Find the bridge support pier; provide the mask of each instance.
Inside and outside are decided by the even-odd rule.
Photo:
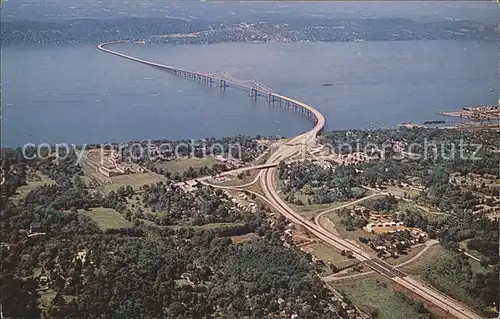
[[[220,88],[225,90],[227,85],[225,80],[222,80],[221,78],[220,83]]]
[[[258,95],[258,93],[257,89],[252,88],[250,94],[250,96],[256,99]]]

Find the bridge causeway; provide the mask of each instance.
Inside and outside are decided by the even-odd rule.
[[[310,135],[307,140],[311,140],[323,132],[325,121],[323,114],[313,107],[303,102],[275,93],[260,82],[253,80],[241,80],[237,79],[225,72],[219,73],[202,73],[165,65],[142,59],[112,50],[105,47],[110,45],[129,42],[124,40],[102,43],[98,45],[98,49],[104,52],[147,65],[155,67],[174,74],[200,83],[204,85],[212,86],[214,82],[218,82],[218,87],[222,90],[226,90],[227,87],[231,86],[248,91],[250,97],[255,99],[259,96],[265,96],[269,103],[285,108],[288,110],[293,110],[308,117],[315,125],[311,130],[305,133]]]

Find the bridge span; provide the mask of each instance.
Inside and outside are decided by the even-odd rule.
[[[315,124],[312,129],[294,138],[303,145],[308,145],[313,142],[317,135],[322,134],[324,129],[325,121],[323,114],[313,107],[303,102],[275,93],[264,85],[259,82],[253,80],[245,81],[239,80],[224,72],[220,73],[202,73],[183,69],[153,62],[112,50],[105,47],[114,44],[125,43],[130,41],[124,40],[103,43],[98,45],[98,49],[104,52],[147,65],[155,67],[172,73],[175,75],[185,77],[207,85],[211,85],[215,82],[219,82],[218,86],[224,90],[229,84],[244,90],[248,90],[251,97],[256,98],[258,95],[267,97],[269,103],[276,104],[282,107],[295,110],[309,117]]]

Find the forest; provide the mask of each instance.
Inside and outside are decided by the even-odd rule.
[[[186,195],[170,181],[145,186],[137,192],[130,187],[121,188],[106,195],[89,191],[83,181],[81,167],[75,164],[76,154],[69,154],[66,160],[58,163],[51,158],[26,160],[19,149],[2,149],[2,175],[5,179],[2,195],[1,230],[1,300],[3,316],[14,318],[133,318],[261,318],[265,316],[276,318],[289,318],[295,314],[303,318],[340,318],[346,314],[342,305],[331,299],[330,293],[315,274],[311,262],[311,256],[298,250],[284,247],[281,239],[286,221],[279,217],[273,224],[263,206],[254,213],[245,213],[229,205],[221,192],[210,187],[201,187]],[[103,230],[84,213],[100,207],[112,208],[134,222],[132,227]],[[56,181],[55,185],[46,185],[31,190],[22,201],[12,200],[18,188],[26,183],[27,170],[37,170]],[[130,210],[127,201],[136,197],[139,203],[157,213],[145,214]],[[233,226],[207,229],[190,227],[222,222],[238,222]],[[235,244],[230,237],[253,233],[253,239]],[[142,222],[150,216],[152,223]],[[169,225],[181,225],[173,229]]]

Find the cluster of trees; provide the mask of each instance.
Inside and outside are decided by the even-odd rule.
[[[280,234],[266,223],[263,215],[259,215],[246,225],[250,230],[260,228],[261,238],[235,245],[227,236],[226,230],[195,230],[191,228],[171,229],[140,225],[136,228],[103,232],[88,218],[81,214],[60,211],[31,205],[15,207],[15,213],[1,219],[1,299],[4,317],[51,318],[150,317],[190,318],[195,317],[259,317],[297,314],[305,318],[337,318],[335,305],[331,303],[328,291],[314,274],[309,256],[297,250],[285,248],[279,239]],[[32,222],[40,222],[47,235],[29,237],[26,231]],[[45,289],[55,297],[42,303],[38,290],[42,286],[39,275],[47,277]],[[75,258],[80,252],[85,252],[85,258]]]
[[[484,201],[471,191],[462,189],[458,186],[449,183],[450,174],[457,172],[463,174],[473,173],[481,175],[488,174],[499,177],[500,172],[498,164],[500,160],[500,153],[493,151],[500,148],[496,132],[473,132],[449,130],[415,128],[409,129],[364,131],[328,132],[324,136],[322,142],[326,145],[332,145],[336,152],[340,150],[346,152],[348,148],[341,148],[342,145],[351,145],[352,149],[363,151],[367,145],[376,145],[385,152],[383,160],[367,162],[356,165],[358,185],[365,185],[369,186],[413,184],[412,179],[416,178],[421,181],[426,190],[420,194],[418,200],[447,211],[470,209],[474,206]],[[410,145],[417,145],[406,150],[421,157],[403,157],[395,151],[394,145],[403,145],[403,150]],[[479,150],[476,145],[482,145]]]
[[[366,190],[360,187],[361,183],[358,173],[352,167],[346,166],[342,166],[334,168],[323,168],[311,162],[285,164],[281,162],[278,168],[278,177],[284,181],[282,189],[283,193],[287,195],[286,199],[290,202],[295,202],[295,193],[299,192],[307,196],[308,204],[318,204],[331,203],[337,201],[341,201],[353,198],[359,198],[364,196]]]
[[[386,195],[388,196],[382,196],[368,199],[364,201],[363,202],[363,206],[370,210],[378,212],[391,212],[395,210],[398,206],[398,201],[395,197],[391,195]]]
[[[468,303],[474,304],[478,309],[485,309],[497,305],[499,288],[498,271],[478,271],[473,268],[467,258],[457,253],[448,253],[437,257],[432,263],[426,265],[423,272],[426,279],[434,286],[446,293],[457,298],[468,301]]]
[[[151,171],[155,173],[160,174],[174,181],[184,181],[193,179],[205,176],[215,176],[223,172],[228,170],[227,166],[223,164],[215,163],[210,167],[205,165],[198,167],[190,167],[186,170],[181,173],[177,172],[173,172],[168,171],[168,169],[160,167],[154,164],[150,164],[148,167]]]
[[[38,156],[36,148],[26,148],[24,155],[22,149],[19,148],[15,149],[0,149],[1,163],[1,173],[3,181],[2,188],[0,206],[2,209],[6,205],[9,197],[15,194],[18,187],[26,185],[27,173],[28,169],[37,170],[54,180],[62,187],[66,187],[73,182],[74,177],[82,174],[81,169],[77,163],[78,156],[73,149],[67,154],[61,151],[59,159],[57,161],[54,153],[49,154],[47,149],[41,149]]]
[[[498,248],[498,241],[499,235],[498,220],[494,220],[481,216],[474,215],[469,211],[461,212],[457,211],[439,224],[438,235],[443,246],[454,250],[458,250],[460,242],[467,240],[467,244],[468,248],[479,252],[484,258],[484,264],[494,265],[499,263]]]
[[[498,221],[472,212],[477,204],[495,205],[492,200],[477,193],[485,187],[470,190],[450,182],[450,174],[458,172],[463,175],[471,173],[482,175],[487,174],[499,176],[500,153],[493,151],[499,149],[498,134],[494,132],[473,132],[417,128],[413,129],[338,132],[325,133],[323,142],[336,146],[346,143],[351,144],[354,150],[358,142],[361,149],[370,143],[389,146],[385,151],[385,156],[382,160],[358,164],[357,179],[362,185],[377,186],[390,184],[399,185],[403,183],[411,184],[415,179],[420,181],[424,189],[416,198],[418,202],[436,207],[451,214],[443,219],[429,219],[417,209],[406,209],[398,214],[397,219],[404,222],[406,226],[422,228],[430,238],[436,238],[451,252],[444,257],[445,261],[426,267],[425,276],[433,284],[452,295],[460,290],[460,298],[474,302],[481,308],[492,305],[498,298],[498,240],[499,236]],[[394,158],[395,151],[391,146],[402,142],[404,146],[414,143],[423,146],[414,148],[411,152],[424,155],[424,145],[434,144],[438,151],[437,156],[414,158]],[[469,263],[460,251],[460,243],[465,241],[468,249],[481,255],[482,272],[472,271]],[[392,211],[396,203],[374,200],[365,202],[374,210]],[[345,212],[342,221],[346,226],[352,229],[364,224],[363,217],[356,218]],[[482,144],[478,151],[474,144]],[[434,151],[430,148],[426,150],[432,155]],[[469,158],[472,154],[480,160]],[[463,148],[461,157],[460,144]],[[484,195],[492,195],[486,191]]]
[[[1,300],[3,315],[7,317],[44,318],[150,317],[188,318],[197,317],[290,317],[293,313],[305,318],[337,318],[337,312],[342,313],[341,305],[332,303],[328,291],[313,273],[310,255],[283,246],[280,239],[286,222],[280,218],[272,227],[263,209],[248,215],[234,208],[221,191],[208,187],[200,187],[190,193],[184,193],[170,181],[144,186],[138,193],[129,186],[120,188],[105,196],[88,190],[80,177],[81,169],[76,163],[76,153],[65,161],[57,163],[53,159],[39,160],[26,160],[18,150],[2,150],[2,174],[8,187],[2,198],[2,208],[0,224],[0,255],[2,266],[0,272]],[[138,222],[129,228],[101,230],[92,220],[77,210],[104,207],[114,208],[129,219],[138,220],[127,204],[129,198],[136,198],[140,204],[150,208],[157,224],[203,225],[209,223],[237,222],[220,228],[206,229],[189,227],[171,228]],[[27,170],[40,170],[55,180],[57,184],[42,186],[31,191],[23,201],[16,202],[9,200],[18,187],[25,184]],[[242,243],[233,243],[229,236],[243,235],[255,232],[255,239]],[[36,234],[30,234],[29,228],[35,223],[41,229]],[[47,298],[40,299],[40,290],[44,290]]]
[[[158,225],[173,225],[181,222],[185,224],[198,226],[212,223],[235,222],[244,220],[247,214],[235,208],[233,203],[227,199],[222,190],[206,186],[197,187],[193,192],[185,192],[181,188],[161,183],[143,186],[141,195],[142,197],[141,202],[150,207],[155,213],[154,215],[159,216],[156,221]]]
[[[60,21],[56,22],[52,21],[2,21],[1,44],[8,44],[47,43],[100,43],[113,40],[127,38],[138,39],[147,37],[154,35],[176,33],[187,33],[201,30],[208,27],[208,23],[198,20],[189,23],[181,19],[161,18],[121,18],[119,19],[104,19],[100,20],[92,19],[79,19]]]
[[[397,219],[403,222],[405,226],[419,228],[427,232],[430,238],[435,238],[435,231],[430,223],[428,218],[424,215],[417,209],[414,208],[410,209],[406,209],[402,212],[398,214]]]
[[[110,144],[107,148],[112,149],[120,150],[123,156],[131,158],[134,162],[147,166],[152,163],[169,159],[174,159],[180,157],[187,157],[192,156],[200,158],[208,156],[222,155],[238,159],[244,162],[250,162],[262,153],[268,147],[256,141],[262,136],[253,137],[242,135],[233,137],[211,138],[199,140],[180,140],[176,141],[164,140],[160,140],[114,144]]]
[[[347,231],[353,231],[361,228],[367,225],[368,221],[363,214],[358,214],[352,213],[352,210],[347,208],[343,208],[345,209],[338,210],[337,213],[341,218],[341,222],[345,227]]]

